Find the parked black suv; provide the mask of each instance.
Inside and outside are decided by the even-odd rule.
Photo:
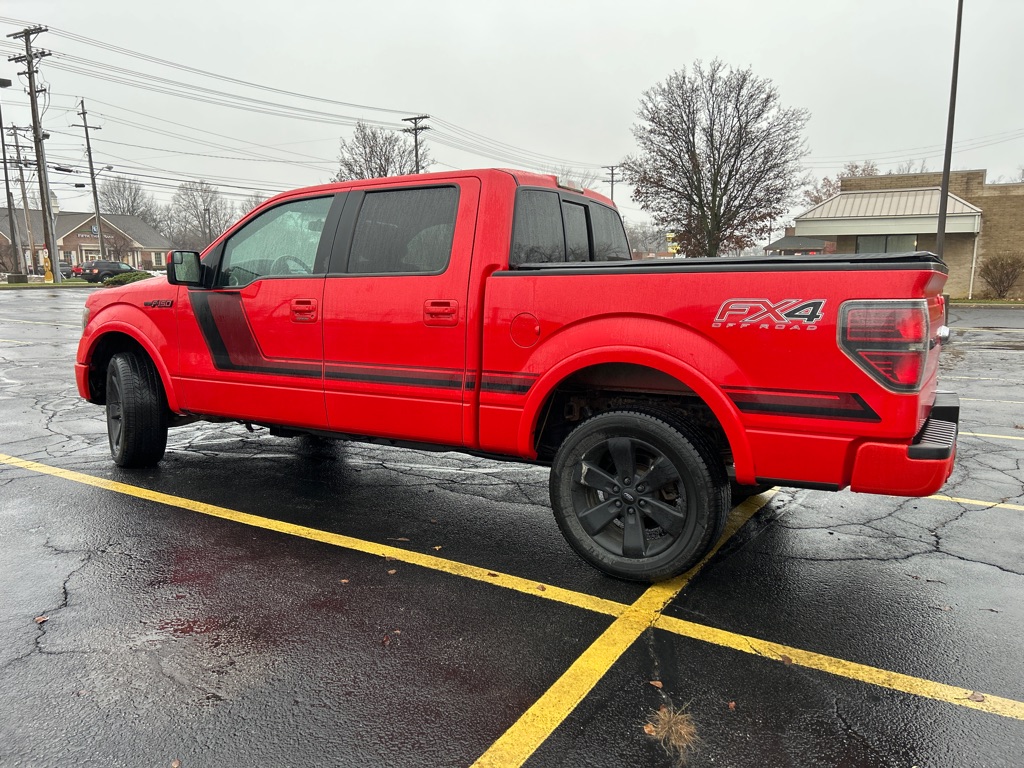
[[[117,261],[101,260],[94,260],[81,263],[81,277],[90,282],[99,282],[114,275],[130,272],[135,272],[140,271],[126,263]]]

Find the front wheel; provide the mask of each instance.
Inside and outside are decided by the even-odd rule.
[[[730,508],[729,484],[725,468],[704,436],[672,421],[667,415],[631,411],[612,411],[593,417],[575,429],[560,447],[551,471],[550,494],[556,520],[567,541],[580,556],[604,572],[620,578],[646,582],[660,581],[683,573],[707,553],[721,533]]]
[[[115,354],[108,364],[106,384],[106,417],[110,451],[115,464],[122,467],[146,467],[158,463],[165,453],[168,432],[167,413],[163,388],[160,378],[151,361],[144,355],[129,352]]]

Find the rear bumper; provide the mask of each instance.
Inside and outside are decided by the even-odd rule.
[[[929,417],[919,433],[909,445],[885,443],[863,443],[856,451],[850,489],[857,492],[907,496],[928,496],[939,490],[951,474],[955,458],[959,416],[959,397],[954,393],[938,392]]]

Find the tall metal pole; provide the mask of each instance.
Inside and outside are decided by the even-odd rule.
[[[14,205],[10,185],[6,147],[6,141],[3,135],[2,105],[0,105],[0,146],[2,146],[2,159],[4,167],[4,176],[6,203],[9,226],[10,241],[14,249],[15,263],[18,268],[23,264],[23,249],[19,231],[13,211]],[[12,84],[10,80],[0,78],[0,88],[6,88]]]
[[[81,110],[78,114],[82,117],[86,143],[89,173],[91,180],[92,194],[94,205],[95,219],[101,259],[105,259],[106,257],[97,188],[96,179],[96,173],[94,172],[93,155],[92,155],[88,121],[86,109],[84,103],[84,97],[80,101]]]
[[[44,236],[51,266],[54,283],[62,282],[58,263],[57,243],[53,227],[54,222],[52,218],[42,124],[36,97],[38,92],[35,79],[36,69],[35,65],[36,59],[51,55],[48,51],[32,52],[32,37],[48,30],[44,27],[34,27],[7,36],[24,38],[26,54],[22,57],[11,57],[11,61],[25,63],[29,82],[29,94],[33,125],[33,138],[36,150],[37,172],[40,189]]]
[[[25,259],[25,272],[28,273],[30,264],[34,262],[35,250],[35,243],[31,225],[31,218],[29,208],[24,175],[24,165],[22,160],[20,144],[20,135],[17,128],[12,124],[11,131],[14,135],[22,201],[29,246],[28,255]]]
[[[941,183],[937,231],[936,238],[936,251],[939,258],[943,257],[947,212],[949,182],[953,137],[960,47],[963,0],[958,1],[950,97],[942,179]]]

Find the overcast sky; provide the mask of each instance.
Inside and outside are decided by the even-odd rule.
[[[138,177],[162,203],[185,178],[204,178],[239,197],[254,189],[266,194],[325,181],[335,172],[339,137],[350,135],[354,118],[400,126],[402,117],[429,113],[433,129],[423,135],[436,162],[434,168],[571,166],[601,172],[635,149],[631,129],[641,93],[694,60],[718,58],[774,81],[785,105],[809,109],[806,168],[816,176],[832,175],[847,161],[875,160],[883,171],[911,158],[941,170],[955,25],[956,0],[746,0],[688,1],[520,0],[508,2],[438,0],[354,2],[344,0],[275,2],[92,0],[4,0],[0,14],[0,76],[17,82],[1,94],[5,125],[30,123],[22,66],[5,61],[21,42],[5,38],[30,23],[51,27],[34,44],[55,54],[39,63],[51,96],[45,116],[48,162],[79,169],[79,175],[51,174],[63,209],[91,211],[91,200],[72,183],[88,180],[76,103],[84,96],[93,126],[95,163]],[[1016,177],[1024,160],[1024,105],[1020,55],[1024,10],[1023,0],[965,0],[953,168],[985,168],[991,181]],[[256,85],[220,80],[128,54],[142,54]],[[626,217],[644,217],[620,186],[615,198]],[[263,107],[230,108],[224,94],[265,101]],[[295,108],[323,113],[298,118],[258,113],[253,108],[294,114]],[[159,91],[200,94],[207,104]],[[167,78],[162,85],[139,75]]]

